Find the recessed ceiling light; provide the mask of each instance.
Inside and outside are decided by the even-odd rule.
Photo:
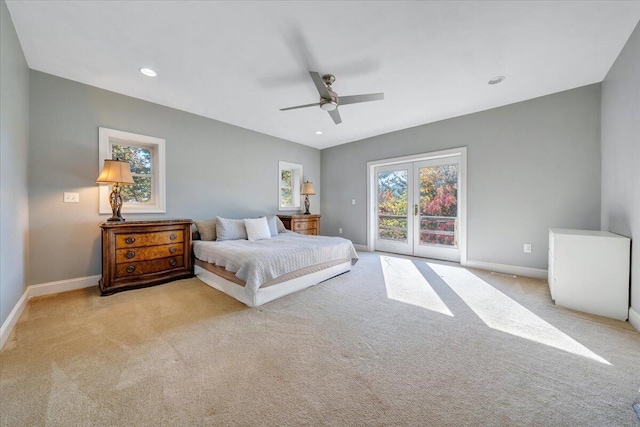
[[[140,72],[147,76],[152,77],[158,76],[157,75],[157,74],[154,70],[147,68],[142,68],[141,67]]]
[[[321,135],[324,133],[321,131],[316,131],[315,134],[317,135]]]
[[[494,85],[502,82],[506,78],[503,76],[497,76],[493,78],[487,83],[490,85]]]

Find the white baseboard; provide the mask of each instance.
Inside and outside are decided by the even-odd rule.
[[[52,282],[34,285],[29,286],[30,290],[29,298],[39,296],[47,295],[95,286],[97,286],[102,275],[95,275],[93,276],[89,276],[71,279]]]
[[[548,278],[548,270],[525,267],[501,264],[478,261],[471,260],[467,260],[463,267],[477,268],[502,273],[535,278],[544,279]]]
[[[52,282],[28,286],[22,296],[14,307],[5,321],[0,328],[0,350],[1,350],[24,310],[29,300],[33,297],[47,295],[95,286],[98,285],[101,276],[99,275],[71,279]]]
[[[14,307],[5,321],[0,328],[0,350],[1,350],[21,315],[27,305],[29,298],[29,286],[25,291],[22,296]]]
[[[629,317],[628,321],[636,330],[640,332],[640,314],[631,307],[629,307]]]
[[[357,252],[358,251],[368,252],[368,247],[365,245],[353,244],[353,245]]]

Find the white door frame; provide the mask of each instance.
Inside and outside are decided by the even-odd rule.
[[[458,241],[460,254],[460,264],[464,267],[467,263],[467,147],[449,149],[433,152],[386,159],[376,160],[367,162],[367,251],[374,251],[376,232],[375,228],[376,206],[376,192],[377,188],[375,172],[375,168],[379,166],[449,157],[456,156],[460,156],[460,164],[458,180],[460,197],[458,201],[459,229]]]

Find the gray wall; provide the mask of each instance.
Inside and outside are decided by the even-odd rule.
[[[29,71],[8,10],[4,1],[0,1],[0,180],[0,324],[3,324],[25,290],[25,274],[27,266],[28,220],[27,156],[28,144],[29,106]]]
[[[603,82],[602,87],[602,229],[633,238],[640,236],[640,24],[633,33]],[[640,314],[640,248],[636,241],[632,252],[631,279],[631,307]]]
[[[320,154],[318,150],[202,117],[38,72],[30,71],[30,120],[29,179],[30,227],[28,284],[34,284],[98,274],[101,270],[100,230],[98,224],[110,215],[98,215],[98,187],[95,181],[99,172],[98,149],[98,127],[117,129],[166,139],[167,213],[154,215],[123,214],[127,220],[174,218],[207,219],[217,215],[242,218],[277,213],[278,160],[303,164],[305,178],[315,183],[320,194]],[[64,191],[80,192],[80,204],[62,203]],[[320,199],[315,197],[311,208],[317,213],[320,209]]]
[[[322,206],[323,234],[337,235],[339,226],[343,228],[343,235],[358,244],[366,245],[366,161],[428,152],[464,146],[468,149],[468,259],[472,260],[543,269],[547,269],[548,227],[600,229],[600,85],[596,84],[495,109],[404,130],[360,141],[322,150]],[[532,254],[523,253],[523,243],[532,243]],[[351,198],[356,198],[356,206],[351,205]]]

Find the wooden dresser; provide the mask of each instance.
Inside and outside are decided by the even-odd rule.
[[[278,215],[286,228],[300,234],[309,235],[320,235],[320,215],[307,215],[301,214],[299,215]]]
[[[191,228],[192,220],[145,221],[107,222],[100,224],[102,231],[102,278],[99,283],[101,294],[108,295],[124,290],[149,286],[193,276],[193,267],[191,255]]]

